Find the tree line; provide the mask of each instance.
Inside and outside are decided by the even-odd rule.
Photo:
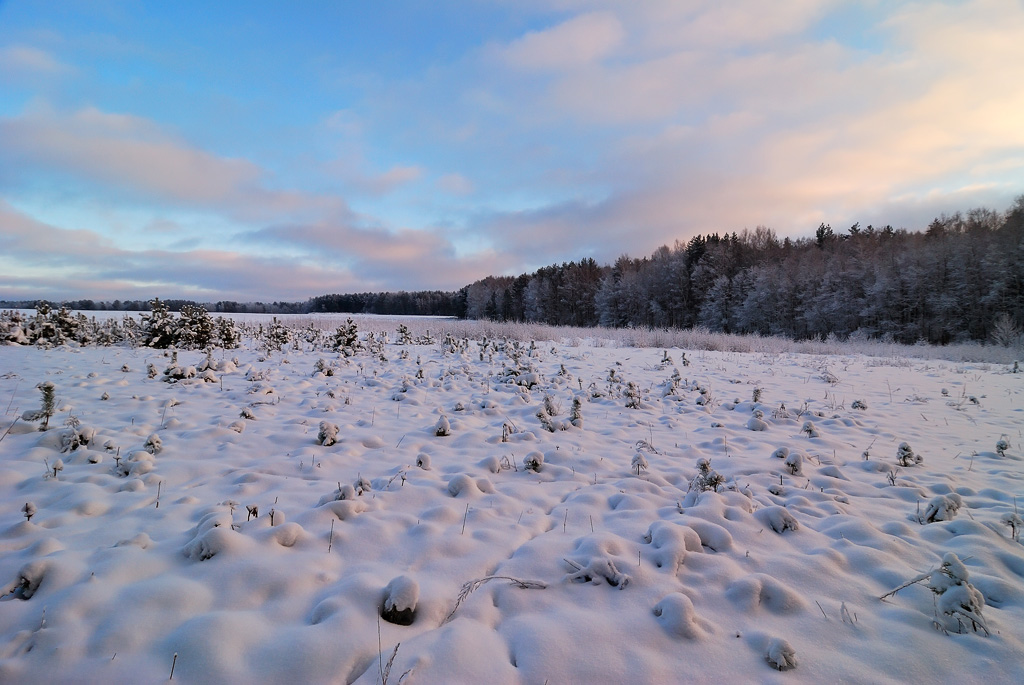
[[[581,326],[684,328],[700,326],[716,332],[783,336],[796,339],[835,336],[891,339],[901,343],[978,341],[1018,334],[1024,318],[1024,199],[1022,195],[1008,212],[979,209],[937,217],[922,233],[855,224],[842,234],[822,223],[812,239],[780,239],[772,229],[760,227],[740,233],[700,235],[656,250],[649,258],[620,257],[614,264],[600,266],[590,259],[550,266],[515,277],[487,277],[467,287],[467,317]]]

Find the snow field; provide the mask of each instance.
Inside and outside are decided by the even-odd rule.
[[[384,360],[363,352],[350,357],[292,348],[271,355],[253,350],[217,351],[213,373],[171,382],[147,377],[147,364],[168,368],[171,360],[155,349],[0,347],[0,557],[0,682],[143,682],[173,679],[188,682],[394,682],[673,682],[714,678],[732,682],[1007,682],[1024,659],[1024,549],[1004,520],[1022,500],[1022,375],[997,365],[834,356],[712,352],[667,350],[598,347],[550,342],[502,347],[471,342],[454,350],[443,345],[384,346]],[[981,597],[988,636],[942,612],[967,586],[939,595],[922,581],[881,600],[883,594],[941,565],[946,554],[955,553]],[[17,417],[40,406],[38,382],[56,385],[57,411],[45,433]],[[178,352],[179,368],[202,367],[203,352]],[[906,442],[920,459],[897,463],[899,445]],[[583,421],[569,420],[576,397]],[[315,371],[322,357],[333,372]]]

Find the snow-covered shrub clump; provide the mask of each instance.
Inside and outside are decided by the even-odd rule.
[[[542,470],[544,462],[544,455],[538,451],[532,451],[524,457],[523,464],[526,469],[531,471],[538,472]]]
[[[768,424],[763,419],[763,413],[759,411],[747,421],[747,429],[753,431],[766,431],[768,428]],[[761,416],[756,415],[761,413]]]
[[[573,398],[570,414],[570,421],[573,426],[577,428],[583,428],[582,401],[580,397],[577,396]]]
[[[768,663],[774,668],[780,671],[785,671],[797,667],[797,661],[794,648],[785,640],[780,638],[774,638],[769,642],[766,652],[765,657]]]
[[[698,474],[690,481],[688,491],[693,491],[698,493],[710,490],[717,492],[720,487],[725,483],[724,477],[711,468],[711,461],[705,458],[700,458],[697,463]]]
[[[906,467],[923,463],[923,457],[913,451],[913,450],[907,442],[903,442],[898,446],[897,453],[897,460],[900,465]]]
[[[996,444],[996,450],[997,454],[1001,457],[1005,457],[1005,453],[1010,447],[1010,445],[1006,435],[1002,435]]]
[[[413,579],[403,575],[390,580],[384,591],[384,597],[380,612],[381,618],[393,624],[407,626],[413,623],[419,598],[419,584]]]
[[[317,443],[324,446],[331,446],[337,443],[337,436],[340,428],[337,425],[327,421],[321,421],[319,425],[319,430],[317,438]]]
[[[793,451],[786,456],[784,464],[789,471],[791,475],[801,475],[802,473],[803,461],[801,453],[796,451]]]
[[[768,506],[756,511],[755,515],[761,523],[767,526],[777,533],[781,534],[788,530],[795,531],[799,529],[799,525],[797,521],[785,507],[781,506]]]
[[[884,599],[913,584],[923,582],[936,596],[936,618],[940,614],[955,619],[957,632],[961,634],[968,625],[976,632],[981,628],[987,636],[989,632],[982,614],[985,603],[984,595],[969,581],[969,574],[964,564],[955,553],[949,552],[943,556],[943,560],[939,568],[921,574],[882,596]],[[943,628],[937,621],[935,626]]]
[[[434,427],[434,435],[440,437],[451,436],[451,427],[448,418],[442,413]]]
[[[939,521],[946,521],[953,520],[963,504],[961,495],[954,493],[943,495],[939,495],[931,499],[926,508],[924,514],[924,521],[929,523]]]

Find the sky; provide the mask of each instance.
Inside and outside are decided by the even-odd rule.
[[[699,234],[769,227],[781,236],[808,237],[822,221],[841,233],[855,222],[920,230],[940,214],[980,207],[1005,211],[1024,190],[1024,8],[1022,0],[904,1],[758,0],[470,0],[141,2],[137,0],[0,0],[0,299],[149,299],[296,301],[327,293],[459,288],[485,276],[524,273],[545,265],[589,257],[608,264],[623,254],[639,257]]]

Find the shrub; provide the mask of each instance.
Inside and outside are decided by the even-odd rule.
[[[959,509],[963,504],[961,496],[955,493],[944,495],[938,495],[930,500],[926,508],[924,515],[924,522],[931,523],[931,522],[952,520],[957,514]]]
[[[336,425],[327,421],[321,421],[319,425],[319,430],[317,438],[317,443],[324,446],[331,446],[336,444],[339,427]]]
[[[916,464],[920,464],[924,461],[922,456],[914,452],[907,442],[903,442],[898,446],[897,453],[897,460],[900,465],[906,467],[911,466]]]
[[[965,566],[955,553],[949,552],[944,555],[941,565],[937,568],[919,575],[882,596],[881,600],[894,595],[901,590],[913,584],[924,582],[929,589],[937,595],[935,609],[937,619],[940,614],[955,619],[957,623],[957,632],[962,633],[968,621],[975,632],[980,628],[988,635],[989,631],[982,616],[985,600],[983,594],[969,582],[969,575]],[[936,620],[936,626],[942,628],[941,624]]]

